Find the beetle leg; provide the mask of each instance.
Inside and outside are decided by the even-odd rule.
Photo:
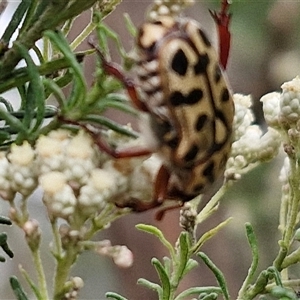
[[[97,145],[99,149],[116,159],[125,158],[130,158],[144,156],[153,154],[151,153],[153,152],[144,147],[140,146],[131,147],[120,149],[116,149],[110,146],[109,145],[109,144],[105,142],[101,134],[93,131],[88,128],[84,125],[79,125],[81,126],[86,130],[93,139],[95,144]]]
[[[153,200],[150,202],[144,202],[139,199],[133,199],[129,202],[122,204],[116,204],[117,207],[122,208],[126,208],[124,207],[130,208],[135,212],[143,212],[161,205],[167,197],[167,191],[170,174],[167,168],[163,164],[159,170],[156,177],[154,187]],[[160,221],[163,217],[165,212],[171,209],[181,207],[183,204],[177,204],[165,207],[159,210],[156,214],[156,219]]]
[[[157,175],[154,187],[154,195],[155,203],[157,203],[157,205],[161,205],[166,199],[175,200],[179,200],[175,202],[174,201],[170,204],[163,207],[157,211],[156,216],[156,220],[161,221],[164,216],[166,212],[171,210],[180,208],[184,205],[184,201],[179,201],[180,197],[178,197],[179,195],[175,193],[171,196],[168,189],[168,185],[169,181],[171,175],[168,169],[163,165],[162,166]]]
[[[125,75],[121,70],[120,66],[112,62],[108,62],[105,58],[95,41],[91,39],[88,42],[97,52],[101,60],[103,68],[107,74],[112,76],[119,80],[119,81],[123,83],[124,87],[125,87],[130,98],[134,104],[138,109],[142,111],[147,112],[149,111],[145,104],[139,99],[133,80]]]
[[[74,125],[76,125],[84,129],[92,138],[94,142],[100,150],[106,153],[116,159],[121,158],[129,158],[150,155],[153,153],[149,149],[141,146],[130,147],[122,149],[116,149],[110,146],[109,145],[103,138],[101,134],[90,129],[88,126],[77,121],[65,119],[62,117],[58,117],[62,122]]]
[[[116,159],[125,158],[130,158],[144,156],[151,155],[152,153],[153,152],[148,149],[140,146],[132,147],[121,149],[116,149],[111,147],[105,142],[100,134],[95,133],[91,133],[91,135],[94,141],[100,150],[104,151],[105,152],[109,155]]]
[[[222,0],[221,9],[220,13],[215,11],[210,11],[210,13],[214,20],[218,28],[219,42],[219,51],[220,63],[224,69],[226,69],[229,53],[230,48],[231,36],[229,29],[229,25],[231,17],[231,14],[228,13],[228,9],[230,5],[230,0]]]
[[[168,188],[168,184],[170,177],[170,173],[168,169],[163,165],[162,165],[159,170],[157,175],[156,178],[154,186],[154,201],[158,203],[159,206],[167,197]]]

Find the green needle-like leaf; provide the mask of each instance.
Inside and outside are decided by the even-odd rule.
[[[297,300],[298,298],[294,291],[290,289],[285,288],[277,286],[276,286],[271,289],[270,294],[278,299],[285,300]]]
[[[158,259],[154,258],[151,261],[151,262],[154,266],[159,276],[161,284],[162,290],[161,300],[168,300],[170,299],[171,287],[170,281],[167,273],[163,266],[159,261]]]
[[[213,237],[225,226],[233,219],[231,218],[229,218],[219,224],[215,227],[208,231],[204,233],[201,237],[193,247],[191,251],[194,253],[198,251],[203,245],[206,242]]]
[[[202,252],[200,252],[197,254],[204,262],[214,274],[223,293],[223,296],[225,300],[229,300],[230,298],[226,282],[225,278],[223,274],[219,268],[211,261],[207,255]]]
[[[62,90],[57,83],[53,80],[46,78],[43,81],[45,87],[48,95],[53,94],[55,97],[59,105],[59,107],[63,107],[63,106],[66,101],[65,96]]]
[[[266,270],[274,276],[275,282],[277,286],[279,286],[283,287],[283,285],[280,273],[276,268],[272,266],[273,267],[270,267]]]
[[[4,120],[10,126],[14,132],[22,133],[25,137],[27,135],[27,131],[22,122],[17,118],[13,116],[8,112],[0,108],[0,120]]]
[[[6,217],[2,216],[0,216],[0,224],[8,225],[12,225],[12,223],[10,219]]]
[[[189,272],[191,270],[198,266],[198,262],[197,261],[193,259],[189,259],[186,266],[184,271],[183,276]]]
[[[50,1],[44,1],[34,0],[30,0],[31,4],[25,17],[24,21],[20,30],[20,33],[22,33],[30,28],[30,26],[36,22],[40,17],[50,3]]]
[[[164,268],[170,278],[171,275],[172,269],[172,262],[170,258],[165,256],[166,257],[163,257]]]
[[[9,24],[8,25],[1,39],[3,42],[8,44],[13,34],[16,30],[24,17],[24,15],[29,6],[31,2],[31,0],[22,0],[18,7],[14,13]]]
[[[179,241],[179,249],[178,247],[179,255],[179,263],[177,268],[176,269],[176,276],[174,279],[174,283],[172,280],[173,285],[177,286],[182,278],[184,273],[185,273],[185,269],[189,258],[189,237],[187,232],[183,232],[180,234]]]
[[[129,14],[128,13],[124,13],[124,16],[126,27],[128,31],[133,38],[136,38],[138,31],[136,27],[132,21]]]
[[[254,233],[254,231],[251,224],[250,223],[246,223],[245,225],[246,229],[246,233],[248,240],[248,242],[251,248],[252,256],[252,261],[247,275],[239,292],[239,296],[241,296],[244,294],[252,280],[255,272],[257,269],[259,260],[258,245],[256,237]]]
[[[0,103],[4,105],[7,111],[12,112],[14,109],[12,105],[9,101],[2,97],[0,97]]]
[[[14,276],[10,278],[10,284],[17,299],[18,300],[29,300],[29,299],[26,294],[23,290],[17,278],[17,277]]]
[[[152,282],[143,278],[139,278],[137,282],[138,284],[148,288],[149,289],[157,292],[158,295],[162,295],[162,288],[159,284],[155,283]]]
[[[85,79],[83,74],[81,65],[78,62],[68,43],[65,38],[61,32],[56,32],[48,30],[44,34],[55,46],[55,47],[61,51],[64,56],[69,62],[73,72],[74,76],[74,82],[73,89],[71,95],[67,104],[69,108],[76,106],[80,106],[84,101],[85,96],[87,88]]]
[[[14,255],[12,251],[9,247],[7,243],[7,234],[4,232],[0,234],[0,246],[6,253],[11,259],[12,257],[13,259]]]
[[[215,294],[216,295],[221,294],[222,292],[221,288],[217,287],[193,287],[184,291],[177,296],[174,300],[183,300],[192,295],[199,295],[203,293],[207,294],[207,296],[211,295],[208,299],[213,299]],[[214,294],[212,295],[210,294]]]
[[[35,127],[30,131],[34,132],[38,129],[44,120],[45,105],[44,98],[45,100],[44,89],[38,69],[33,60],[29,54],[26,48],[19,43],[15,42],[16,47],[17,47],[21,54],[24,58],[27,64],[27,68],[30,81],[27,91],[26,102],[23,108],[25,111],[23,122],[26,128],[30,128],[33,119],[35,116]],[[36,113],[36,116],[33,115]]]
[[[172,245],[169,241],[167,241],[162,232],[157,227],[150,225],[143,224],[140,224],[136,225],[136,227],[137,229],[151,234],[155,235],[169,251],[172,258],[173,259],[175,259],[175,251]]]
[[[19,269],[21,273],[25,279],[27,283],[30,287],[32,291],[33,291],[35,295],[37,300],[44,300],[42,295],[41,294],[41,290],[39,288],[31,278],[26,270],[20,265],[19,264]]]
[[[128,300],[128,299],[116,293],[112,292],[109,292],[105,294],[106,298],[109,298],[119,300]]]

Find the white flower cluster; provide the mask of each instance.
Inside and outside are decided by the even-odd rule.
[[[174,17],[179,15],[181,11],[185,9],[186,7],[191,6],[194,2],[194,0],[176,0],[172,1],[168,0],[154,0],[153,6],[151,8],[148,14],[148,18],[151,20],[155,20],[159,17],[164,16],[172,16]]]
[[[291,128],[295,128],[299,127],[300,123],[300,77],[298,76],[290,81],[285,83],[281,86],[282,90],[282,93],[278,93],[276,92],[267,94],[261,98],[263,105],[263,109],[266,121],[269,126],[274,128],[278,130],[288,130]]]
[[[299,153],[300,149],[300,77],[298,76],[288,82],[285,82],[281,87],[283,92],[279,93],[270,93],[261,98],[264,113],[267,124],[281,133],[281,138],[284,142],[285,150],[288,155],[294,155],[295,153]],[[287,157],[284,162],[279,178],[282,183],[283,195],[287,195],[289,187],[288,178],[290,170],[290,163],[288,157]]]
[[[150,201],[152,197],[152,183],[154,175],[159,165],[154,158],[143,157],[138,159],[127,159],[113,160],[105,154],[100,151],[88,133],[81,131],[75,136],[71,137],[69,132],[64,130],[52,131],[48,136],[41,136],[33,149],[27,142],[19,146],[13,145],[7,156],[4,152],[0,152],[0,197],[7,200],[12,201],[16,193],[20,193],[24,196],[29,196],[39,185],[43,191],[43,200],[50,218],[62,218],[69,221],[77,213],[83,218],[97,215],[105,208],[108,203],[116,203],[126,206],[127,201],[140,200]],[[111,132],[108,139],[112,139],[123,147],[130,146],[130,141]],[[140,142],[139,140],[131,140],[136,144]]]
[[[278,129],[281,127],[279,123],[280,110],[279,101],[280,97],[280,93],[276,92],[265,94],[260,100],[263,104],[263,109],[265,120],[270,127]]]
[[[251,97],[238,94],[234,94],[235,114],[233,128],[234,133],[231,154],[230,158],[228,159],[225,174],[226,179],[239,179],[241,175],[247,171],[248,167],[256,163],[269,160],[277,155],[281,142],[280,134],[275,130],[269,127],[268,130],[265,134],[258,125],[253,124],[254,118],[251,108]]]
[[[70,290],[64,295],[64,299],[67,300],[73,300],[78,299],[78,294],[80,290],[81,289],[82,289],[84,285],[82,278],[78,277],[71,277],[68,283],[70,286]]]
[[[100,242],[99,241],[95,248],[95,252],[101,255],[111,257],[116,265],[122,268],[128,268],[132,266],[133,262],[133,254],[126,246],[122,245],[120,245],[112,246],[110,241],[108,240],[104,240]]]
[[[23,142],[25,143],[21,146],[12,145],[10,151],[7,155],[3,152],[0,152],[0,196],[4,199],[9,201],[13,200],[17,192],[21,194],[25,197],[31,194],[38,184],[37,169],[37,165],[35,161],[35,156],[34,151],[31,147],[28,142]]]
[[[288,158],[287,156],[284,160],[283,166],[280,172],[279,179],[279,180],[282,184],[282,185],[285,190],[287,195],[289,188],[289,181],[290,163]]]

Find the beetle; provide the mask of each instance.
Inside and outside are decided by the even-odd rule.
[[[104,70],[121,81],[124,85],[134,105],[140,110],[142,115],[142,134],[147,137],[148,143],[145,148],[117,150],[110,149],[98,134],[92,133],[95,141],[100,148],[116,158],[140,156],[155,152],[161,157],[162,163],[155,180],[152,202],[134,201],[124,204],[137,212],[144,211],[159,206],[167,199],[176,199],[175,208],[207,191],[218,179],[222,177],[231,147],[231,138],[234,109],[232,96],[227,84],[223,71],[226,67],[230,43],[230,34],[228,29],[230,16],[227,12],[229,4],[226,0],[222,0],[222,8],[220,13],[210,12],[218,26],[220,39],[220,59],[200,24],[189,18],[162,16],[153,21],[147,21],[141,27],[137,36],[137,55],[138,59],[136,65],[137,83],[125,76],[119,67],[113,63],[106,61],[101,51],[95,44],[91,43],[100,56]]]

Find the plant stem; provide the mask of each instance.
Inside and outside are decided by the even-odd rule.
[[[93,23],[92,20],[90,22],[84,29],[73,41],[70,45],[71,49],[74,50],[85,40],[96,27],[96,24]]]
[[[61,238],[59,233],[57,224],[56,220],[52,221],[51,219],[51,226],[54,239],[54,246],[53,252],[56,258],[62,258],[63,250],[62,252],[62,247]]]
[[[39,248],[34,249],[36,250],[32,250],[32,254],[35,267],[36,270],[38,275],[38,278],[39,292],[43,300],[44,299],[49,299],[48,295],[47,286],[45,275],[41,258]]]
[[[247,275],[238,294],[238,299],[243,299],[248,296],[247,295],[247,291],[250,285],[253,278],[254,274],[257,269],[259,260],[258,243],[252,227],[250,223],[246,223],[246,230],[249,246],[250,244],[252,255],[252,262]]]
[[[277,257],[274,262],[274,266],[276,267],[278,271],[282,271],[283,267],[283,263],[288,253],[290,246],[292,242],[294,232],[297,221],[297,217],[299,209],[300,194],[299,185],[300,172],[299,169],[298,162],[295,157],[289,156],[291,169],[289,180],[290,189],[288,210],[287,221],[284,232],[283,238],[280,242],[280,250]]]
[[[63,297],[65,293],[65,285],[68,279],[70,271],[72,266],[76,260],[77,256],[79,253],[78,248],[73,245],[70,243],[63,256],[62,257],[57,259],[57,264],[55,273],[54,290],[54,296],[53,300],[61,300]]]
[[[200,224],[201,223],[205,220],[217,209],[218,205],[219,202],[221,198],[225,193],[228,187],[229,183],[226,183],[222,185],[222,186],[199,213],[197,216],[196,223],[196,224]]]

